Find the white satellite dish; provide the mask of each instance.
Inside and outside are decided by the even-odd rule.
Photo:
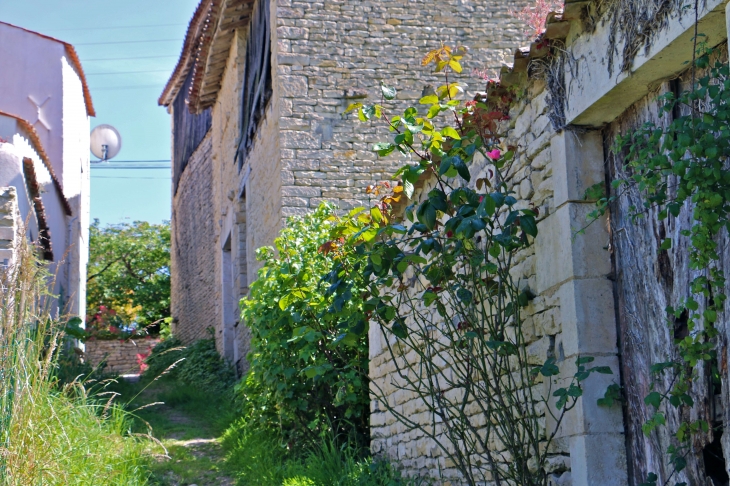
[[[90,136],[90,147],[92,154],[98,158],[103,162],[113,158],[118,154],[122,146],[122,141],[121,136],[117,130],[111,125],[102,124],[93,129]]]

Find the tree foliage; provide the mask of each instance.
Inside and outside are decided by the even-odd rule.
[[[95,220],[90,229],[90,252],[87,282],[87,307],[89,315],[87,322],[93,321],[96,315],[108,309],[112,309],[126,326],[136,323],[140,329],[157,323],[170,316],[170,224],[152,224],[145,222],[126,223],[101,227],[99,220]]]
[[[280,425],[285,438],[292,444],[316,439],[322,431],[332,426],[340,433],[355,433],[361,440],[367,438],[369,405],[367,375],[368,364],[367,325],[362,308],[363,277],[361,270],[363,257],[341,253],[338,242],[327,241],[335,219],[333,206],[322,205],[313,213],[301,218],[290,218],[272,247],[260,248],[257,256],[264,264],[250,290],[250,296],[241,302],[243,318],[251,330],[250,371],[238,387],[239,393],[250,419],[263,423]],[[355,277],[349,280],[331,271],[335,262],[352,271]]]

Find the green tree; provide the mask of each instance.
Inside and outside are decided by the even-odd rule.
[[[90,253],[87,282],[87,307],[90,318],[87,322],[93,321],[96,315],[104,312],[105,308],[114,312],[126,326],[135,322],[140,327],[154,326],[149,329],[155,332],[160,321],[170,316],[170,227],[168,223],[156,225],[145,222],[137,222],[112,225],[102,228],[98,219],[90,227]]]

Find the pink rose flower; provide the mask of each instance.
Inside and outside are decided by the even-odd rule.
[[[496,149],[493,150],[487,153],[487,155],[490,159],[494,160],[498,160],[501,156],[501,154],[500,150]]]

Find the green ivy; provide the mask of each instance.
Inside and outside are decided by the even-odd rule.
[[[274,243],[276,248],[267,247],[259,249],[257,257],[264,265],[250,289],[250,296],[241,302],[243,319],[252,332],[249,374],[237,388],[249,417],[262,423],[278,424],[286,438],[293,444],[315,440],[323,430],[333,427],[340,433],[355,434],[360,440],[367,440],[369,422],[367,323],[362,309],[363,277],[359,271],[363,258],[354,254],[343,254],[338,248],[338,243],[329,241],[330,230],[336,220],[332,205],[323,204],[310,215],[290,219]],[[355,278],[347,280],[331,269],[336,262],[354,271]]]
[[[634,218],[643,217],[656,208],[658,221],[678,217],[682,208],[692,207],[692,226],[680,230],[680,235],[688,240],[689,268],[701,274],[690,282],[690,292],[680,301],[666,308],[669,325],[682,315],[688,316],[688,334],[674,343],[681,359],[675,362],[658,363],[651,367],[652,374],[673,373],[671,388],[662,391],[652,390],[645,398],[645,403],[654,409],[655,413],[643,426],[643,431],[648,437],[657,427],[666,425],[664,407],[690,409],[695,405],[689,393],[698,375],[693,371],[698,363],[705,362],[712,364],[716,358],[718,316],[722,313],[727,297],[725,293],[726,280],[719,264],[718,236],[730,228],[730,169],[727,164],[730,153],[730,67],[726,63],[710,61],[711,51],[702,47],[692,69],[705,70],[707,74],[699,78],[691,89],[676,96],[671,92],[659,97],[661,117],[683,112],[664,127],[651,122],[644,124],[641,128],[618,139],[614,153],[624,154],[630,178],[612,181],[615,194],[609,197],[598,187],[590,188],[585,197],[598,199],[598,208],[590,215],[595,218],[603,213],[630,188],[637,188],[644,197],[643,207],[631,207]],[[691,449],[693,436],[707,433],[710,425],[704,419],[694,420],[684,418],[674,434],[677,442],[667,450],[675,473],[687,467],[685,457]],[[669,250],[675,242],[668,238],[661,242],[659,251]],[[656,484],[657,476],[652,473],[645,485]],[[682,418],[692,414],[681,413]]]

